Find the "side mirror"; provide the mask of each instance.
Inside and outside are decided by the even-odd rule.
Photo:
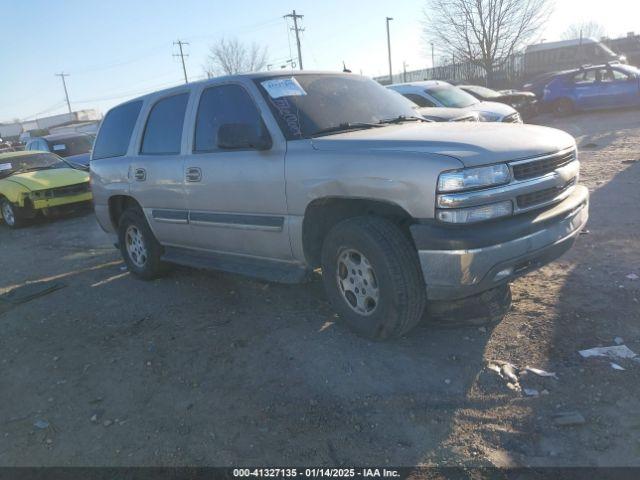
[[[227,123],[219,126],[217,138],[217,144],[220,149],[227,149],[231,150],[246,149],[267,150],[271,148],[272,144],[272,140],[263,125],[257,128],[253,125],[245,123]]]

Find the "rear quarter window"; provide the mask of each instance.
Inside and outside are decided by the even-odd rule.
[[[102,123],[99,133],[94,145],[92,159],[98,159],[122,156],[126,154],[133,131],[136,122],[142,106],[142,101],[132,102],[116,107],[109,111]]]
[[[153,154],[157,155],[168,154],[179,154],[180,150],[184,120],[189,94],[183,93],[160,99],[152,108],[148,117],[143,138],[141,150],[141,154]]]

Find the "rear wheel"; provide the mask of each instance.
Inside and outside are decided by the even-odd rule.
[[[163,249],[152,232],[142,212],[136,208],[132,208],[125,211],[120,218],[118,231],[119,243],[121,254],[130,272],[142,279],[149,280],[161,276],[166,270],[166,266],[161,260]]]
[[[574,111],[574,105],[572,101],[568,99],[564,98],[557,100],[554,104],[554,111],[557,115],[562,116],[566,116],[572,114]]]
[[[11,228],[18,228],[24,225],[24,219],[20,217],[20,213],[17,210],[5,197],[0,200],[0,210],[2,214],[5,224]]]
[[[331,303],[347,326],[359,334],[368,338],[378,340],[404,335],[420,322],[426,300],[426,291],[416,251],[411,243],[396,225],[379,217],[358,217],[343,221],[332,228],[323,242],[322,257],[323,282]]]

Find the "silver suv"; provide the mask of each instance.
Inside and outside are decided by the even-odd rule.
[[[579,165],[574,138],[560,131],[538,126],[490,123],[432,123],[417,115],[407,101],[371,80],[357,75],[310,72],[275,72],[222,77],[146,95],[113,108],[103,121],[92,152],[91,175],[96,217],[105,231],[114,235],[130,272],[144,279],[155,278],[169,262],[241,273],[274,281],[301,282],[320,266],[327,294],[339,316],[359,334],[378,339],[405,334],[419,322],[427,304],[486,298],[486,291],[507,291],[511,280],[554,259],[570,248],[588,218],[588,190],[578,184]]]

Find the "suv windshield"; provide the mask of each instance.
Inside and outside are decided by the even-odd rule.
[[[15,156],[3,156],[0,160],[0,178],[4,178],[14,174],[31,171],[69,167],[59,156],[49,153],[40,152],[38,153],[17,155]]]
[[[410,102],[374,81],[365,77],[351,74],[297,74],[260,78],[255,80],[287,139],[292,140],[310,137],[321,134],[338,133],[344,131],[374,127],[381,122],[392,121],[402,117],[406,119],[416,119],[416,114]]]
[[[456,87],[449,85],[439,85],[441,86],[432,87],[424,91],[439,101],[444,107],[457,108],[464,108],[475,104],[479,102],[477,99],[470,94]]]
[[[50,150],[60,156],[65,157],[82,154],[90,152],[93,143],[91,138],[87,135],[79,135],[81,136],[63,138],[56,140],[47,140]]]

